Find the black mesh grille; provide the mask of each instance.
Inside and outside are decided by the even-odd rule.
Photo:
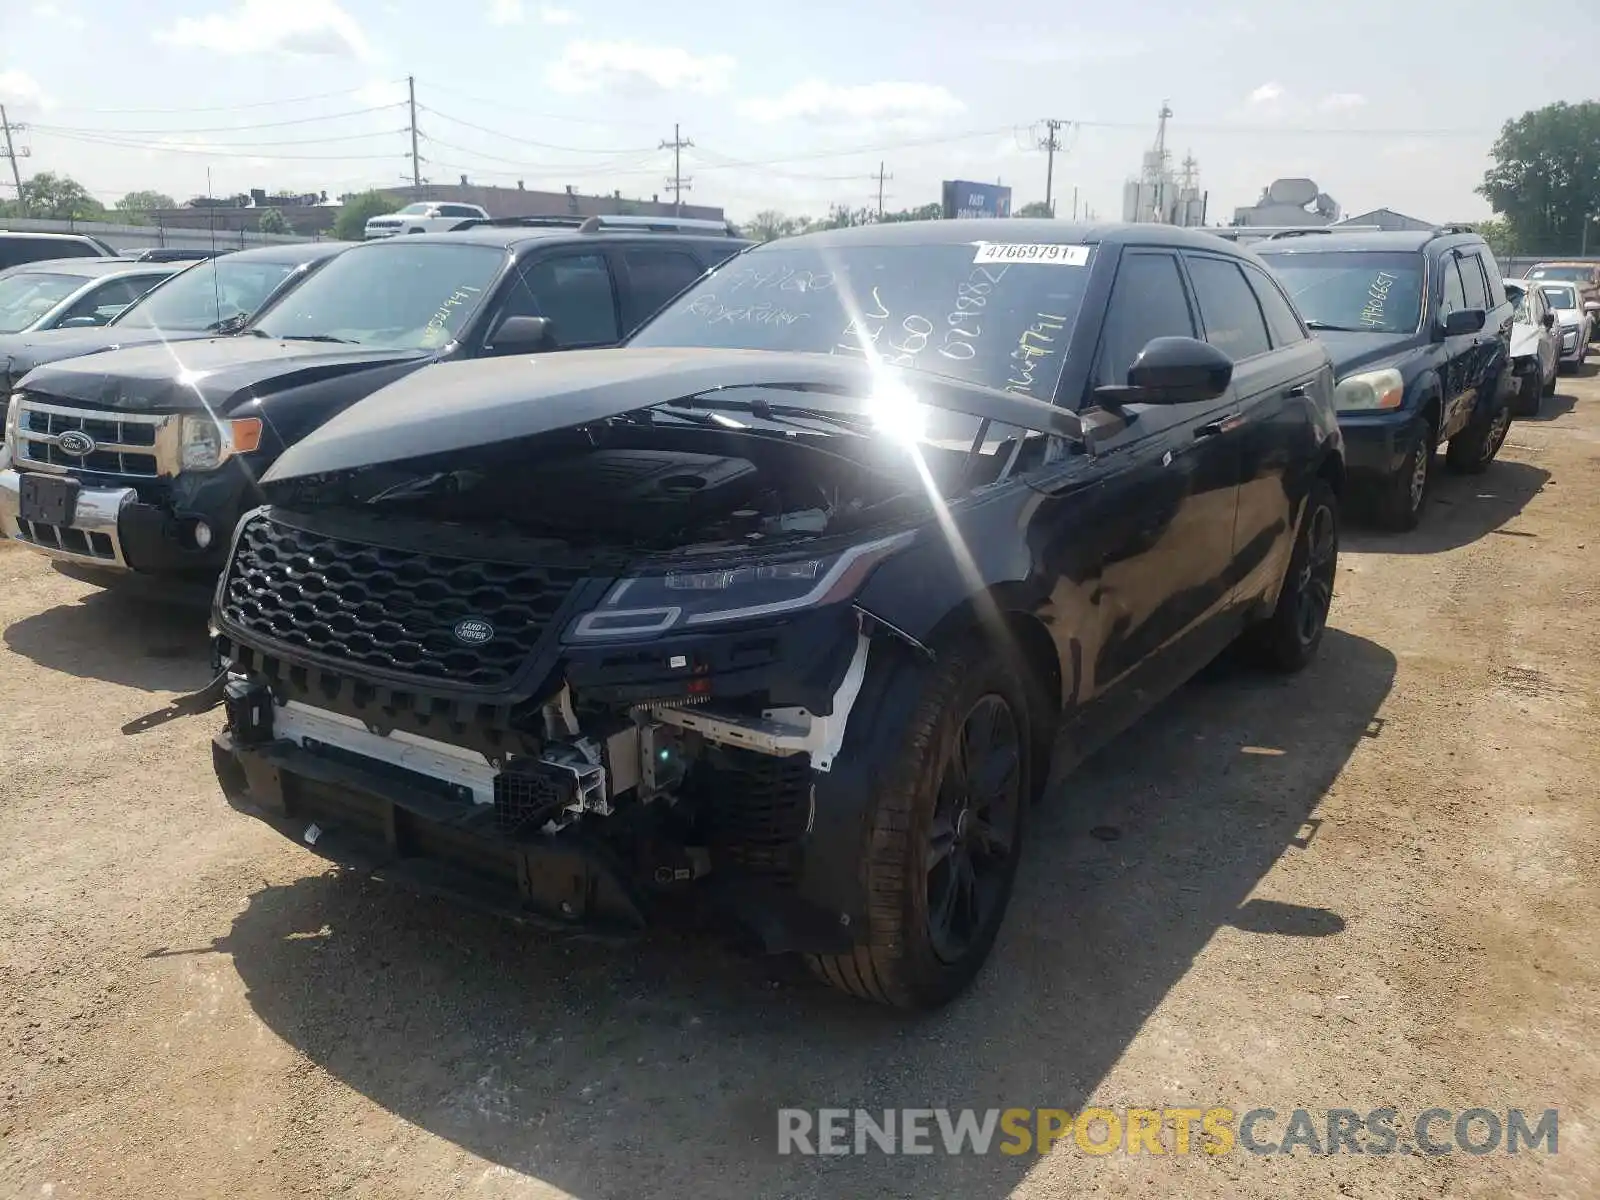
[[[742,749],[717,747],[708,752],[707,760],[714,770],[715,800],[709,816],[713,845],[724,863],[744,873],[780,883],[792,883],[798,876],[811,805],[811,767],[808,753],[778,758]]]
[[[371,545],[304,530],[260,515],[245,527],[229,568],[221,616],[235,628],[359,667],[484,689],[504,688],[536,650],[566,598],[584,576],[583,568],[483,561]]]

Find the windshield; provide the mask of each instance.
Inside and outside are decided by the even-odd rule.
[[[1541,288],[1550,306],[1557,309],[1575,310],[1578,306],[1575,289],[1569,285],[1551,284],[1543,284]]]
[[[1538,280],[1565,281],[1582,282],[1588,280],[1594,268],[1579,266],[1567,266],[1565,267],[1536,267],[1529,272],[1528,278]]]
[[[16,333],[27,329],[86,282],[81,276],[50,273],[26,272],[0,279],[0,333]]]
[[[253,314],[274,290],[294,271],[298,264],[221,258],[206,260],[175,275],[120,314],[112,324],[117,327],[190,332],[212,331]]]
[[[456,339],[508,260],[506,252],[491,246],[467,243],[417,243],[409,238],[372,243],[344,252],[261,314],[252,328],[260,336],[342,341],[375,348],[406,350],[438,350]]]
[[[1059,261],[999,261],[1005,245],[958,244],[813,246],[772,244],[740,256],[700,282],[636,334],[627,344],[648,347],[699,347],[880,356],[885,364],[910,368],[1051,401],[1063,367],[1064,351],[1080,308],[1092,247],[1008,247],[1017,252],[1048,253]]]
[[[1423,263],[1420,253],[1377,251],[1264,252],[1261,256],[1279,277],[1310,326],[1315,329],[1387,333],[1413,333],[1420,327]]]

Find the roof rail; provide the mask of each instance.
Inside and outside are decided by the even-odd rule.
[[[481,227],[541,227],[570,228],[585,234],[604,232],[656,232],[699,233],[717,236],[736,236],[730,223],[716,220],[670,217],[609,215],[584,217],[572,216],[538,216],[464,219],[451,227],[451,232]]]
[[[1435,236],[1443,236],[1461,234],[1472,234],[1478,231],[1470,225],[1463,223],[1451,223],[1437,226],[1433,232]]]
[[[1382,227],[1375,225],[1360,225],[1337,224],[1318,226],[1244,226],[1205,227],[1198,230],[1231,241],[1250,240],[1269,240],[1281,237],[1292,237],[1304,234],[1334,234],[1350,232],[1380,232]]]

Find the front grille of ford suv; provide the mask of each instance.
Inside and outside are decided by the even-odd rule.
[[[554,628],[570,595],[588,574],[582,565],[487,561],[369,543],[300,528],[263,513],[251,518],[240,534],[220,600],[221,620],[247,639],[254,635],[277,647],[304,650],[360,674],[364,667],[385,674],[491,691],[507,689]]]

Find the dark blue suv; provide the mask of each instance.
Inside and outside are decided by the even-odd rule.
[[[1386,527],[1403,530],[1415,528],[1425,505],[1435,448],[1447,442],[1446,464],[1452,470],[1469,473],[1485,470],[1503,444],[1511,419],[1507,396],[1511,386],[1509,347],[1514,308],[1503,291],[1500,270],[1482,237],[1455,226],[1424,231],[1342,232],[1331,229],[1282,232],[1252,247],[1278,275],[1309,324],[1329,349],[1337,374],[1336,407],[1344,438],[1351,497]]]

